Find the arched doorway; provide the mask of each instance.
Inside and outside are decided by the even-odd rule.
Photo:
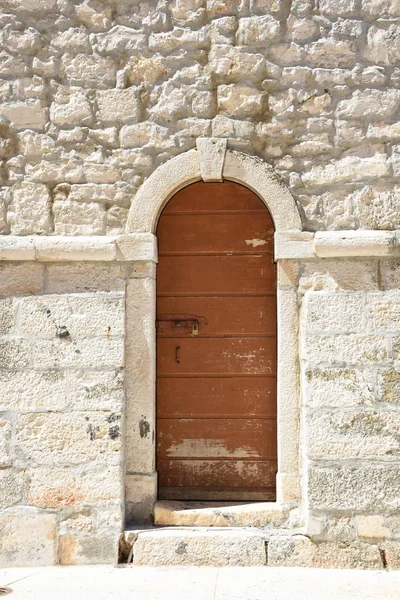
[[[273,258],[273,223],[265,204],[250,189],[232,182],[219,183],[195,183],[184,188],[174,195],[162,212],[158,225],[159,262],[157,270],[157,465],[160,499],[244,501],[257,500],[274,500],[277,463],[276,420],[276,282]]]

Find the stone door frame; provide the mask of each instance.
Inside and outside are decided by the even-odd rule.
[[[155,469],[156,449],[155,445],[156,395],[156,343],[155,320],[156,286],[155,263],[150,261],[141,263],[127,283],[126,316],[126,373],[125,452],[126,480],[125,493],[127,523],[151,521],[154,505],[157,500],[157,474]],[[302,231],[301,218],[293,197],[268,164],[256,157],[227,149],[225,140],[201,137],[197,142],[197,148],[176,156],[156,169],[139,190],[131,206],[127,224],[127,235],[144,234],[154,236],[153,242],[156,246],[155,233],[159,216],[169,199],[180,189],[197,181],[232,181],[247,187],[257,194],[267,207],[274,221],[276,242],[287,234],[291,240]],[[278,345],[277,390],[278,468],[276,485],[277,495],[276,508],[298,506],[301,500],[300,471],[300,384],[298,346],[299,319],[296,289],[291,285],[286,272],[286,263],[278,261],[275,253],[277,264]],[[266,506],[270,511],[272,503],[266,502]]]

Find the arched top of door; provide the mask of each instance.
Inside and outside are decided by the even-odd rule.
[[[287,188],[275,173],[272,167],[257,157],[226,148],[226,141],[214,138],[199,138],[197,142],[197,149],[190,150],[171,159],[156,169],[140,188],[131,206],[127,223],[127,233],[155,233],[159,217],[168,200],[178,191],[184,187],[198,181],[232,181],[248,187],[260,197],[270,212],[277,232],[302,230],[301,218],[294,199]]]

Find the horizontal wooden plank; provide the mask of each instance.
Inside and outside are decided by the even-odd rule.
[[[180,378],[159,378],[157,384],[157,418],[180,418],[223,417],[229,418],[246,417],[260,418],[276,416],[276,378],[234,378],[199,378],[195,379],[178,377]]]
[[[227,256],[165,256],[160,258],[157,270],[157,294],[162,295],[185,295],[231,293],[238,295],[245,294],[260,294],[275,290],[275,267],[271,257],[266,255],[251,255],[247,256],[233,255]]]
[[[275,461],[248,461],[200,460],[158,460],[159,487],[163,488],[172,487],[185,488],[238,490],[242,489],[251,490],[269,489],[275,486],[277,466]]]
[[[158,375],[172,375],[209,374],[213,375],[226,374],[261,375],[276,375],[276,344],[274,338],[219,338],[211,339],[195,337],[185,338],[163,338],[159,337],[157,345],[157,369]]]
[[[232,502],[257,502],[264,501],[274,502],[276,499],[276,494],[275,487],[256,489],[234,489],[227,488],[207,489],[176,487],[159,487],[158,492],[158,499],[163,500],[215,501]]]
[[[254,297],[161,297],[157,298],[157,319],[161,319],[157,324],[158,336],[191,336],[193,323],[189,321],[178,323],[171,320],[161,320],[166,317],[170,319],[175,315],[186,315],[198,317],[200,323],[198,336],[221,335],[276,335],[276,298],[272,296],[258,296]]]
[[[158,419],[157,428],[157,451],[160,459],[185,458],[194,458],[209,459],[213,458],[236,459],[261,459],[276,460],[276,419],[270,419],[165,419]]]
[[[274,230],[266,213],[257,213],[253,215],[249,213],[242,214],[224,214],[220,217],[206,214],[191,215],[165,215],[160,219],[168,219],[159,228],[158,242],[159,256],[169,253],[183,254],[208,253],[218,254],[233,253],[273,254],[273,240]]]
[[[173,196],[164,209],[162,214],[167,214],[171,212],[191,212],[235,210],[244,210],[248,211],[257,210],[265,210],[272,224],[272,220],[265,205],[257,195],[246,187],[236,183],[226,181],[222,183],[213,183],[197,182],[185,187]]]

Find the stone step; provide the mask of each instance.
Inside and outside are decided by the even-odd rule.
[[[267,555],[266,550],[268,539],[266,534],[261,530],[254,528],[230,528],[182,527],[176,528],[144,528],[124,532],[123,541],[126,549],[130,549],[127,561],[133,565],[160,566],[263,566],[267,564]]]
[[[376,544],[355,541],[347,543],[341,542],[314,542],[300,531],[261,529],[252,527],[144,527],[123,532],[120,542],[120,561],[136,566],[274,566],[372,569],[399,568],[398,550],[393,553],[390,546],[380,547]]]
[[[226,527],[283,527],[287,516],[279,504],[270,502],[266,503],[260,502],[246,503],[200,502],[178,501],[159,501],[155,504],[154,519],[154,524],[159,525],[179,526]]]

